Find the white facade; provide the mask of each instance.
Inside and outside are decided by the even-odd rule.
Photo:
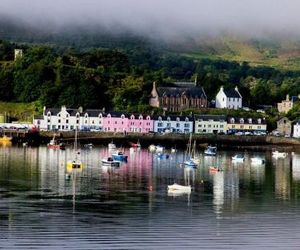
[[[101,111],[91,110],[86,110],[84,113],[80,107],[78,110],[74,109],[68,109],[63,105],[60,110],[56,109],[48,109],[44,108],[43,116],[39,118],[35,118],[33,122],[35,126],[41,130],[48,131],[54,130],[63,131],[71,131],[75,129],[82,130],[89,130],[93,129],[101,131],[103,124],[103,119]]]
[[[293,137],[296,138],[300,138],[300,122],[298,121],[293,127]]]
[[[162,133],[165,132],[184,133],[193,133],[193,119],[190,117],[186,116],[177,116],[179,117],[173,116],[160,116],[155,119],[154,120],[154,132]]]
[[[200,116],[195,116],[195,134],[210,134],[215,133],[213,134],[223,133],[227,134],[227,121],[225,116],[211,115],[198,115]]]
[[[237,87],[236,86],[234,90],[227,90],[229,91],[224,90],[223,86],[222,86],[219,91],[216,97],[216,108],[238,109],[241,108],[242,108],[242,97],[240,93],[239,92]]]

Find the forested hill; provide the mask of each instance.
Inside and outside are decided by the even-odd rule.
[[[238,85],[244,99],[244,105],[254,107],[259,104],[269,104],[273,105],[287,94],[296,95],[300,94],[300,72],[293,70],[282,70],[264,66],[251,66],[245,62],[238,62],[205,58],[192,58],[176,53],[163,52],[150,46],[141,44],[130,48],[118,49],[77,49],[76,47],[18,44],[5,41],[0,41],[0,101],[6,101],[27,102],[38,101],[41,105],[54,106],[66,105],[72,107],[102,108],[133,111],[142,111],[148,109],[148,100],[153,81],[157,81],[159,86],[170,84],[174,81],[184,80],[189,81],[194,80],[196,76],[199,85],[203,86],[210,100],[214,98],[220,86],[231,87]],[[13,48],[24,48],[24,57],[13,61]]]

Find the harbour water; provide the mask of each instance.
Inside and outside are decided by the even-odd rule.
[[[200,165],[197,169],[185,168],[180,165],[184,159],[184,152],[178,152],[167,158],[159,158],[145,149],[135,151],[127,149],[128,161],[117,168],[101,166],[101,158],[109,155],[107,148],[81,149],[81,159],[84,164],[82,169],[71,170],[66,168],[66,163],[74,153],[72,149],[60,150],[50,150],[45,147],[31,147],[1,146],[0,151],[0,249],[183,249],[300,249],[300,154],[290,152],[286,158],[272,158],[271,152],[239,152],[245,155],[245,162],[233,163],[231,158],[236,152],[218,152],[217,157],[205,157],[200,150]],[[175,182],[182,185],[192,185],[192,193],[174,194],[167,192],[167,186]],[[266,160],[265,164],[251,164],[250,157],[259,156]],[[224,170],[219,172],[210,171],[210,166],[220,166]]]

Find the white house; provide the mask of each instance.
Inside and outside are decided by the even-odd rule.
[[[298,121],[293,127],[293,137],[298,138],[300,138],[300,120],[298,120]]]
[[[162,133],[164,132],[185,133],[193,133],[193,126],[194,122],[192,117],[190,116],[173,116],[169,115],[171,116],[159,116],[154,118],[154,132]]]
[[[222,115],[196,115],[194,116],[195,122],[195,134],[210,134],[215,133],[213,134],[223,133],[227,134],[227,120],[226,116]]]
[[[92,130],[90,129],[102,130],[103,125],[103,121],[102,110],[96,110],[88,109],[83,111],[81,107],[78,109],[67,109],[66,106],[62,106],[61,109],[53,108],[48,108],[44,107],[43,115],[39,117],[34,118],[33,122],[35,126],[41,130],[45,130],[50,131],[50,130],[69,131],[73,130],[76,128],[79,130]]]
[[[228,90],[224,90],[223,86],[222,85],[217,95],[216,96],[216,108],[238,109],[241,108],[242,108],[242,97],[238,90],[237,86],[233,89]]]

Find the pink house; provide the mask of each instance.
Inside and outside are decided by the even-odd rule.
[[[144,116],[142,115],[136,115],[132,114],[130,115],[123,113],[116,112],[112,112],[103,115],[103,131],[106,132],[123,132],[144,133],[148,133],[148,132],[153,130],[154,121],[153,121],[149,115]]]
[[[103,116],[103,131],[106,132],[128,132],[128,118],[126,114],[124,113],[111,112],[104,115]]]
[[[153,131],[153,127],[154,123],[150,116],[148,115],[144,116],[140,114],[141,115],[136,115],[132,114],[129,116],[128,125],[128,130],[129,132],[144,133],[149,133],[149,131]]]

